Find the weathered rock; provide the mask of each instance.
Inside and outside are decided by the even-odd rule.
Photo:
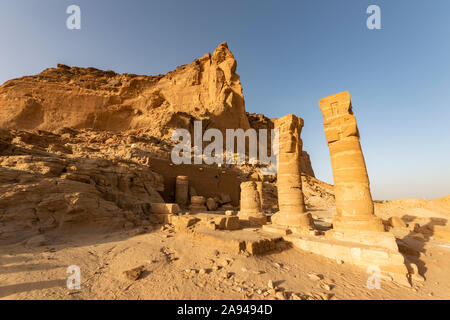
[[[235,216],[227,216],[225,219],[225,229],[228,230],[236,230],[240,228],[240,222],[239,217]]]
[[[394,228],[407,228],[407,226],[405,222],[400,218],[396,216],[391,216],[388,221],[389,225],[393,227]]]
[[[43,132],[14,132],[12,145],[0,158],[0,225],[2,229],[0,239],[9,242],[20,241],[34,235],[51,230],[84,227],[119,229],[128,221],[135,225],[140,225],[141,221],[150,213],[150,203],[155,202],[164,202],[158,192],[164,187],[162,177],[139,163],[127,163],[115,160],[62,155],[45,151],[51,143],[62,144],[60,135]]]
[[[52,131],[63,127],[92,128],[98,130],[120,131],[134,129],[144,130],[156,137],[170,137],[172,129],[179,128],[190,130],[194,119],[207,120],[210,126],[221,130],[241,128],[245,130],[249,128],[239,75],[236,72],[236,61],[225,42],[219,45],[213,54],[208,54],[165,75],[151,76],[142,76],[103,71],[92,68],[60,67],[47,69],[38,75],[25,77],[8,81],[0,87],[0,127],[20,129],[36,129]]]
[[[182,216],[173,216],[171,220],[171,222],[174,226],[176,230],[183,230],[188,228],[196,224],[199,220],[198,218],[192,217],[188,215],[184,215]]]
[[[313,281],[318,281],[322,279],[323,277],[322,275],[314,274],[315,273],[312,273],[308,274],[309,279]]]
[[[213,198],[208,198],[206,201],[206,206],[209,211],[213,211],[217,210],[217,203],[215,199]]]
[[[36,247],[43,246],[47,244],[47,238],[43,235],[37,235],[39,236],[35,236],[27,240],[26,243],[27,246]]]

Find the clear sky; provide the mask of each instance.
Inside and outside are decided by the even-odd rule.
[[[219,43],[227,41],[238,62],[238,72],[241,76],[247,111],[278,117],[292,112],[306,120],[302,135],[305,150],[309,152],[316,177],[333,184],[329,154],[323,130],[323,120],[318,104],[320,98],[346,90],[350,91],[361,135],[361,141],[371,182],[373,199],[389,199],[414,197],[431,199],[450,194],[450,1],[446,0],[370,0],[303,0],[289,1],[241,0],[159,0],[94,0],[1,0],[0,5],[0,82],[24,75],[35,74],[58,63],[86,67],[91,66],[123,73],[150,74],[164,73],[214,50]],[[66,8],[72,4],[80,5],[82,14],[82,30],[67,30],[66,25]],[[366,9],[371,3],[381,7],[381,30],[368,30]]]

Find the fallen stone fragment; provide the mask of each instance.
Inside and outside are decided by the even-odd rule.
[[[301,297],[300,297],[294,293],[292,293],[290,297],[291,300],[302,300]]]
[[[329,291],[333,289],[332,288],[329,284],[323,284],[323,286],[322,286],[325,290]]]
[[[135,281],[139,279],[144,271],[145,271],[145,266],[140,266],[123,272],[123,275],[128,279],[132,281]]]
[[[399,217],[395,216],[391,216],[388,221],[390,226],[392,226],[394,228],[407,228],[407,226],[405,222]]]
[[[228,230],[236,230],[240,228],[240,222],[239,217],[235,216],[227,216],[226,218],[225,225],[225,229]]]
[[[330,294],[326,293],[321,293],[320,296],[323,300],[329,300],[330,298]]]
[[[206,201],[206,206],[209,211],[213,211],[217,210],[217,206],[218,207],[216,202],[214,198],[208,198]]]
[[[308,274],[309,279],[313,281],[318,281],[322,279],[323,277],[321,275],[313,274],[315,273],[312,273]]]

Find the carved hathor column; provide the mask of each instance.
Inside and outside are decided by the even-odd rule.
[[[383,232],[384,228],[381,220],[374,215],[374,208],[369,186],[369,181],[365,163],[360,144],[360,138],[355,117],[352,111],[352,107],[349,92],[343,92],[321,99],[319,103],[324,119],[324,128],[330,154],[334,180],[334,187],[337,213],[333,220],[333,229],[337,231],[353,230],[354,231],[378,231]]]
[[[308,231],[314,229],[311,216],[306,210],[302,189],[301,173],[300,166],[300,156],[302,152],[302,141],[300,137],[301,130],[303,126],[303,120],[292,114],[290,114],[276,120],[275,124],[275,128],[279,130],[279,153],[277,177],[278,200],[279,212],[272,216],[272,224],[282,226],[296,228],[296,232],[303,230]]]
[[[257,182],[252,181],[248,181],[240,184],[241,190],[240,211],[238,215],[240,220],[248,221],[251,226],[260,226],[266,224],[267,220],[266,215],[262,213],[261,206],[261,199],[260,194],[257,187]]]

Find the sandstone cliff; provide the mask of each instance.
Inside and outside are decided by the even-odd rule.
[[[54,132],[65,127],[103,131],[122,132],[129,132],[133,134],[146,134],[156,138],[169,139],[173,129],[183,128],[193,132],[193,121],[202,120],[204,129],[217,128],[221,130],[241,128],[245,130],[251,127],[257,129],[273,129],[273,121],[260,114],[247,114],[239,76],[236,72],[237,63],[225,42],[220,44],[212,54],[207,54],[187,65],[183,65],[165,75],[145,76],[126,74],[118,74],[112,71],[103,71],[93,68],[79,68],[60,65],[56,68],[50,68],[37,75],[11,80],[0,86],[0,128],[20,130],[42,130]],[[311,176],[315,176],[308,155],[304,150],[301,159],[302,172]]]
[[[245,112],[245,108],[240,78],[236,71],[237,64],[226,43],[221,43],[212,55],[207,54],[187,65],[183,65],[165,75],[151,76],[142,76],[127,74],[118,74],[112,71],[103,71],[92,68],[79,68],[60,65],[56,68],[47,69],[35,76],[28,76],[6,82],[0,88],[0,127],[19,129],[38,129],[52,131],[63,127],[84,128],[114,131],[121,131],[135,129],[145,132],[157,137],[168,137],[172,128],[182,128],[191,129],[194,119],[202,119],[206,121],[207,127],[222,128],[250,128]]]

